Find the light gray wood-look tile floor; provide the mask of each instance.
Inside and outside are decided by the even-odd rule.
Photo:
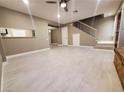
[[[114,53],[114,52],[110,50],[90,49],[86,48],[62,47],[64,48],[58,47],[60,48],[54,48],[47,51],[32,54],[15,58],[9,59],[9,64],[5,66],[4,77],[4,91],[13,91],[20,92],[24,91],[24,92],[28,91],[29,92],[34,91],[32,92],[43,91],[49,91],[47,92],[60,91],[62,92],[67,91],[71,92],[76,91],[74,92],[83,91],[91,91],[89,92],[96,91],[123,91],[118,77],[113,63]]]

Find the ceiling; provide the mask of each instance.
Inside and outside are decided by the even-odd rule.
[[[57,4],[46,4],[45,1],[49,1],[47,0],[29,0],[30,4],[30,8],[33,15],[39,17],[56,22],[62,23],[63,24],[68,23],[74,21],[75,21],[86,18],[91,17],[95,15],[104,14],[105,16],[109,16],[114,15],[119,7],[120,3],[121,5],[122,0],[73,0],[69,1],[69,12],[65,12],[64,9],[61,8],[59,9]],[[0,6],[1,6],[11,9],[21,12],[25,13],[29,13],[28,12],[26,5],[21,1],[23,0],[0,0]],[[59,20],[57,17],[58,11],[59,11],[61,16]],[[78,10],[78,13],[73,13],[74,10]],[[57,0],[48,0],[50,1],[55,1]],[[98,2],[98,1],[100,1],[99,5]]]

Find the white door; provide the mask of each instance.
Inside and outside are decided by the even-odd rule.
[[[68,45],[68,28],[67,27],[63,27],[62,30],[62,45]]]
[[[75,33],[74,35],[73,33],[73,46],[80,46],[80,34],[79,33]]]

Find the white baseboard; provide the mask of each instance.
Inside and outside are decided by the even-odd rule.
[[[44,49],[43,49],[31,51],[18,54],[7,56],[7,59],[13,58],[26,55],[36,53],[49,50],[51,48],[46,48]]]
[[[70,47],[77,47],[88,48],[92,48],[93,50],[94,46],[79,46],[67,45]]]

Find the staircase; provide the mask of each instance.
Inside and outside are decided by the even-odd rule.
[[[96,19],[99,19],[105,17],[102,15],[97,15],[97,16],[89,18],[82,20],[77,21],[73,23],[73,26],[88,34],[95,38],[96,42],[97,42],[95,46],[94,47],[94,48],[101,49],[114,49],[114,40],[113,42],[111,41],[97,41],[97,35],[96,37],[97,33],[97,30],[94,25],[96,21]]]
[[[73,25],[74,26],[79,29],[90,35],[94,37],[96,37],[96,31],[98,31],[94,28],[80,21],[76,21],[78,22],[74,22]]]
[[[74,22],[73,25],[74,26],[81,30],[94,37],[95,39],[96,37],[97,30],[94,25],[96,23],[96,19],[100,19],[104,17],[104,15],[102,14],[100,15],[98,15],[88,18]]]

